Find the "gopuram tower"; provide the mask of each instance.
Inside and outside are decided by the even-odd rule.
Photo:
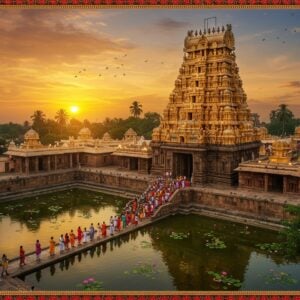
[[[184,55],[182,64],[167,106],[163,113],[163,118],[160,126],[154,129],[151,144],[153,151],[152,174],[163,174],[171,171],[174,176],[184,175],[192,179],[194,184],[210,183],[235,184],[237,180],[237,174],[234,170],[240,162],[257,158],[260,144],[257,130],[250,120],[250,111],[247,106],[246,95],[242,87],[242,82],[240,78],[234,50],[235,41],[231,25],[227,25],[226,28],[215,27],[202,31],[189,31],[184,41]]]

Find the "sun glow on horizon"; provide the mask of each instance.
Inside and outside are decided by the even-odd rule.
[[[77,114],[79,111],[79,107],[74,105],[70,107],[70,112],[74,114]]]

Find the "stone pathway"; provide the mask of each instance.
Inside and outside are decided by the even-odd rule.
[[[25,261],[26,265],[22,267],[19,266],[19,260],[15,259],[9,263],[8,271],[11,276],[4,277],[0,283],[0,290],[30,290],[31,286],[25,283],[22,285],[20,284],[24,281],[14,277],[23,275],[34,272],[34,271],[48,266],[52,264],[56,263],[69,257],[80,253],[84,251],[107,242],[118,237],[129,234],[129,233],[140,229],[154,222],[150,219],[145,219],[137,225],[130,225],[124,229],[119,232],[115,232],[115,234],[99,240],[96,239],[81,246],[75,247],[67,251],[65,251],[61,254],[59,254],[58,245],[56,248],[56,255],[52,257],[49,256],[49,247],[42,250],[40,262],[37,262],[35,253],[27,255]]]

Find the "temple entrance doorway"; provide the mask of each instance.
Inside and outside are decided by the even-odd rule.
[[[283,192],[283,176],[281,175],[270,175],[269,180],[269,191],[272,192]]]
[[[130,158],[129,161],[129,170],[138,170],[138,158]]]
[[[172,172],[175,177],[178,176],[185,176],[189,179],[191,179],[193,171],[193,158],[192,154],[180,153],[173,153],[173,172]]]

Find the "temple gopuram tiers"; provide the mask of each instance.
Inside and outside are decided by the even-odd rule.
[[[175,82],[175,87],[170,96],[168,105],[163,114],[163,119],[160,126],[153,131],[152,142],[153,155],[152,170],[154,174],[161,174],[170,170],[174,175],[185,175],[193,179],[193,183],[218,183],[233,184],[237,182],[237,175],[234,170],[241,161],[252,159],[258,157],[259,145],[259,133],[250,120],[251,114],[247,104],[247,97],[243,89],[234,51],[235,42],[231,24],[225,27],[208,28],[203,31],[188,31],[184,44],[184,52],[183,63],[179,70],[179,74]]]

